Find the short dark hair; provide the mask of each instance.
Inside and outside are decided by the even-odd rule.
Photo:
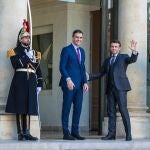
[[[111,43],[118,43],[121,48],[121,42],[120,41],[115,39],[116,40],[112,40]]]
[[[83,33],[80,29],[77,29],[73,31],[72,36],[73,38],[75,34],[78,33],[84,34]]]

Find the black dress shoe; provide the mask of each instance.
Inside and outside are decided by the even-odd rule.
[[[85,140],[85,137],[83,137],[78,134],[71,134],[75,139],[80,140]]]
[[[25,134],[23,135],[25,140],[35,141],[39,139],[38,138],[33,136],[32,135],[28,133],[29,134]]]
[[[107,136],[100,138],[103,140],[115,140],[115,135],[112,135],[108,134]]]
[[[22,141],[25,140],[23,134],[24,133],[18,133],[18,141]]]
[[[63,138],[65,140],[75,140],[75,138],[69,134],[68,135],[64,135]]]
[[[126,136],[126,141],[131,141],[132,140],[132,136]]]

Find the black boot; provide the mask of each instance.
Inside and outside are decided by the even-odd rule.
[[[23,133],[19,132],[21,133],[18,133],[18,140],[21,141],[25,140],[24,137]]]
[[[16,122],[17,126],[18,140],[20,141],[24,140],[23,132],[22,132],[21,119],[21,115],[20,114],[16,114]]]
[[[30,116],[24,115],[22,117],[22,121],[23,125],[22,123],[23,129],[23,135],[25,139],[25,140],[29,140],[33,141],[38,140],[38,138],[31,135],[30,132]]]
[[[38,140],[38,138],[33,136],[32,136],[28,130],[27,129],[24,133],[24,137],[26,140],[30,140],[33,141]]]

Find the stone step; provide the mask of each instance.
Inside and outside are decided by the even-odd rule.
[[[131,141],[125,141],[121,139],[119,140],[104,141],[99,139],[88,139],[81,141],[77,140],[73,141],[57,140],[52,139],[54,140],[41,140],[34,142],[30,141],[26,141],[8,140],[0,140],[0,150],[150,150],[150,139],[135,139]]]

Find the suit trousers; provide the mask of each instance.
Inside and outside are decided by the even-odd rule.
[[[126,135],[129,136],[131,135],[131,128],[130,119],[127,107],[127,92],[125,91],[120,91],[113,87],[114,88],[111,88],[107,94],[107,108],[109,120],[108,121],[108,134],[112,135],[116,135],[116,105],[118,104],[119,111],[121,114],[123,122],[125,129]]]
[[[62,117],[61,115],[62,122],[63,134],[66,135],[70,134],[68,127],[69,117],[70,112],[72,104],[73,104],[73,108],[72,121],[71,133],[75,134],[79,134],[79,122],[81,113],[83,97],[83,89],[82,87],[74,88],[73,90],[69,90],[66,86],[66,88],[63,87],[62,89],[63,93],[63,100],[62,113]]]

